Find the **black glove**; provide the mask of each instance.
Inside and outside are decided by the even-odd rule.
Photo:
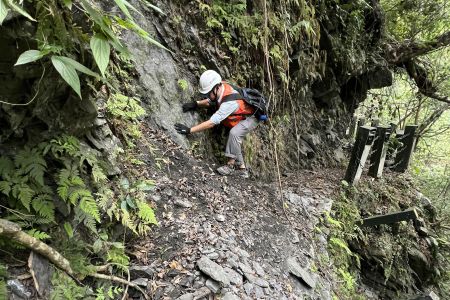
[[[192,101],[194,102],[189,102],[182,105],[182,109],[184,113],[185,112],[196,110],[198,105],[196,101]]]
[[[179,134],[183,134],[186,135],[190,134],[190,128],[185,125],[178,123],[177,122],[174,126],[176,130]]]

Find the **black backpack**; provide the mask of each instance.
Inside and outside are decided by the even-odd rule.
[[[252,88],[240,88],[230,84],[234,90],[238,91],[239,94],[234,93],[224,97],[222,100],[222,103],[230,101],[238,100],[243,99],[247,103],[256,108],[255,117],[259,120],[268,120],[268,104],[263,94],[257,90]]]

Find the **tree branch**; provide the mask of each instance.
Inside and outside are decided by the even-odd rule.
[[[447,46],[450,45],[450,31],[447,31],[433,40],[425,42],[421,41],[416,41],[408,40],[401,43],[390,43],[386,45],[387,48],[385,56],[386,60],[391,64],[398,65],[418,57]]]
[[[10,238],[12,240],[21,244],[42,255],[48,259],[57,267],[64,271],[70,275],[74,275],[70,265],[70,262],[65,258],[57,251],[46,244],[33,237],[22,231],[19,225],[10,221],[4,219],[0,219],[0,234]]]
[[[409,60],[402,65],[406,70],[408,74],[415,82],[419,90],[419,92],[428,97],[446,103],[450,103],[450,97],[438,94],[437,89],[432,81],[428,78],[428,74],[426,69],[422,66],[415,60]]]

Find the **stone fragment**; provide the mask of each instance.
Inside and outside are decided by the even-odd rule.
[[[219,258],[219,254],[216,252],[212,252],[214,253],[210,253],[206,255],[209,259],[213,260],[217,260]]]
[[[179,283],[180,286],[185,287],[191,287],[193,285],[194,281],[194,276],[187,276],[183,278]]]
[[[225,220],[225,216],[221,214],[217,214],[216,213],[215,218],[218,222],[224,222]]]
[[[300,279],[309,287],[313,289],[315,288],[316,283],[315,279],[312,278],[307,271],[302,268],[298,263],[295,257],[289,257],[286,261],[286,268],[288,272]]]
[[[135,265],[137,266],[131,266],[129,269],[130,273],[130,277],[133,279],[138,278],[152,278],[155,272],[154,268],[149,266],[139,266]]]
[[[186,294],[185,294],[177,298],[176,300],[193,300],[194,298],[194,293],[188,293]]]
[[[197,264],[199,268],[202,272],[206,274],[216,281],[220,282],[225,286],[229,286],[230,282],[225,272],[221,266],[216,263],[205,256],[203,256],[198,260]]]
[[[258,275],[263,277],[264,275],[265,277],[265,272],[264,270],[258,262],[253,262],[253,268]]]
[[[235,252],[239,257],[244,258],[249,258],[250,256],[250,254],[246,251],[245,250],[238,247],[236,247]]]
[[[264,291],[261,287],[257,286],[254,286],[254,291],[256,299],[260,299],[265,297]]]
[[[248,281],[253,284],[264,288],[267,287],[269,287],[269,283],[265,280],[261,278],[259,278],[255,276],[254,275],[249,273],[246,273],[244,274]]]
[[[183,208],[190,208],[194,205],[192,203],[186,200],[183,200],[179,198],[177,198],[174,202],[175,205]]]
[[[231,292],[227,292],[227,294],[226,292],[222,298],[222,300],[240,300],[240,298],[238,296]]]
[[[226,273],[231,283],[237,286],[242,286],[243,282],[243,276],[232,269],[227,267],[225,267],[224,270]]]
[[[252,274],[254,274],[254,272],[251,267],[244,263],[239,263],[239,268],[243,271],[241,272]]]
[[[254,287],[251,283],[247,282],[246,282],[243,287],[245,292],[248,296],[252,296],[251,295],[254,289]]]
[[[217,294],[221,289],[220,283],[214,280],[210,279],[208,279],[205,284],[205,286],[209,288],[214,294]]]
[[[195,291],[193,296],[194,300],[202,299],[202,298],[206,297],[211,294],[211,290],[207,287],[206,286],[199,289],[200,290]]]
[[[7,285],[14,294],[23,299],[28,299],[31,297],[31,293],[28,291],[26,289],[22,283],[18,280],[16,279],[12,279],[14,280],[9,280],[7,281]]]
[[[148,280],[147,278],[138,278],[132,281],[132,282],[137,285],[140,286],[146,287],[147,286]]]

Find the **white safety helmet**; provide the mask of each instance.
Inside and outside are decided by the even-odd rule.
[[[201,76],[199,82],[200,88],[199,86],[199,91],[200,93],[205,95],[209,93],[216,85],[221,83],[222,79],[221,77],[216,71],[212,70],[206,70]]]

